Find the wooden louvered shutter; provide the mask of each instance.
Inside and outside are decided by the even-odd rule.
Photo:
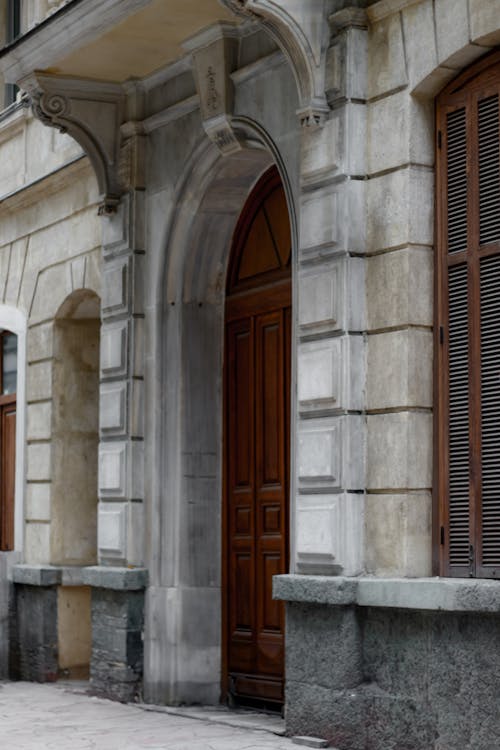
[[[438,528],[436,538],[440,574],[455,576],[500,577],[500,53],[494,53],[447,87],[437,101],[437,218],[436,393],[437,482],[435,487]]]

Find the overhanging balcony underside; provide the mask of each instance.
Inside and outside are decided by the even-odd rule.
[[[174,61],[185,53],[181,46],[182,42],[217,21],[236,21],[235,17],[216,0],[111,0],[73,0],[44,22],[0,52],[0,69],[9,83],[17,83],[37,70],[58,75],[122,83],[130,79],[140,79]]]

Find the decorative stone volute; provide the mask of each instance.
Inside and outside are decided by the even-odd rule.
[[[34,115],[46,125],[57,128],[61,132],[69,134],[81,145],[94,167],[102,199],[99,214],[108,214],[114,212],[127,186],[123,183],[123,175],[128,171],[123,169],[120,126],[123,120],[125,97],[122,87],[117,84],[66,78],[36,73],[20,82],[21,88],[25,90],[31,98]]]
[[[326,53],[330,42],[329,29],[327,20],[332,10],[332,0],[253,0],[220,0],[221,3],[238,15],[258,20],[271,34],[290,61],[297,81],[300,105],[297,113],[303,127],[316,127],[323,124],[329,111],[325,95],[325,69]]]

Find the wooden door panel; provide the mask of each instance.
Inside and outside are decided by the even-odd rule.
[[[278,309],[228,324],[227,347],[228,474],[229,588],[228,598],[229,628],[228,668],[233,690],[242,695],[255,696],[271,700],[282,694],[284,659],[284,605],[272,599],[272,577],[286,571],[287,475],[288,468],[286,429],[289,405],[288,382],[285,374],[289,349],[286,340],[289,330],[287,309]],[[242,460],[243,468],[231,464]]]
[[[283,414],[284,410],[283,395],[283,336],[282,311],[257,316],[255,325],[256,337],[256,432],[258,439],[256,444],[257,456],[257,473],[256,480],[259,490],[267,486],[282,486],[284,477]]]
[[[225,543],[227,567],[225,574],[226,648],[226,676],[230,691],[236,699],[258,699],[274,703],[283,702],[284,642],[284,605],[272,599],[272,580],[274,575],[286,572],[288,557],[288,516],[289,432],[291,297],[290,270],[290,233],[284,193],[278,179],[273,178],[272,188],[250,219],[242,217],[239,223],[243,239],[235,238],[236,254],[231,260],[226,307],[225,398]]]
[[[234,460],[229,464],[229,491],[245,488],[252,490],[254,479],[253,459],[254,447],[253,410],[254,410],[253,353],[252,320],[248,319],[230,324],[228,334],[228,350],[230,355],[228,379],[230,409],[229,416],[229,443]]]

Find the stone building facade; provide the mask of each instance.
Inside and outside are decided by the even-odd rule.
[[[40,681],[89,670],[93,689],[124,701],[137,696],[153,703],[284,702],[288,732],[323,736],[341,750],[494,749],[500,732],[495,700],[499,684],[500,593],[495,571],[451,570],[444,513],[453,522],[441,487],[439,351],[447,332],[437,317],[441,184],[435,180],[442,135],[436,127],[436,102],[449,83],[485,75],[492,92],[499,84],[500,9],[494,0],[73,0],[61,3],[23,0],[19,32],[0,52],[0,72],[21,91],[0,117],[0,327],[18,336],[14,549],[1,552],[1,671]],[[286,200],[291,251],[291,331],[288,374],[280,376],[289,392],[289,414],[279,432],[287,498],[280,507],[265,502],[262,538],[233,558],[231,553],[256,524],[231,511],[232,448],[228,444],[229,277],[243,220],[257,222],[256,194],[273,167]],[[239,638],[279,662],[281,615],[266,590],[274,571],[274,600],[285,602],[285,669],[280,679],[264,670],[232,668],[232,615]],[[259,635],[237,618],[253,617],[234,593],[245,578],[246,559],[264,588]],[[279,526],[287,552],[281,556],[259,552]],[[495,161],[499,127],[490,137]],[[493,175],[492,201],[498,201],[498,186]]]

